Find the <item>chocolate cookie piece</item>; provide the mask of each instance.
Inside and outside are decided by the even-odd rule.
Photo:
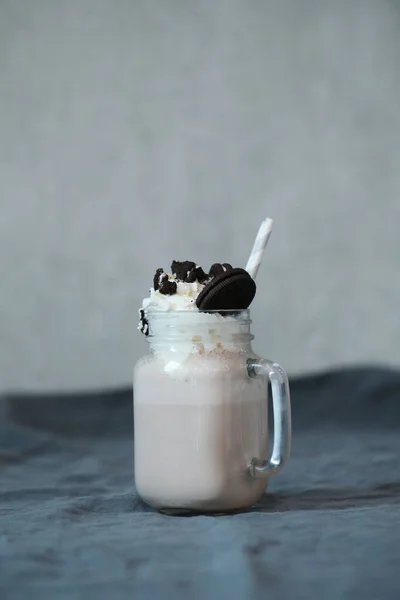
[[[139,309],[139,330],[146,336],[150,335],[149,334],[149,324],[147,318],[145,317],[145,313],[144,309]]]
[[[160,285],[160,278],[161,276],[164,272],[162,268],[160,268],[156,270],[153,281],[153,286],[155,291],[159,289]]]
[[[208,278],[208,276],[201,267],[196,267],[190,271],[187,277],[186,282],[191,283],[195,282],[196,280],[200,283],[204,283]]]
[[[177,285],[175,281],[169,281],[168,276],[167,274],[164,274],[161,279],[160,281],[159,292],[164,295],[172,295],[176,293],[177,289]]]
[[[224,273],[225,272],[222,264],[218,263],[214,263],[211,267],[209,272],[209,276],[212,277],[216,277]]]
[[[200,311],[223,310],[242,310],[248,308],[254,298],[256,291],[256,284],[247,271],[240,268],[234,268],[224,272],[216,277],[206,285],[199,295],[196,300],[196,304]]]
[[[184,282],[188,280],[187,279],[189,272],[196,268],[196,264],[191,261],[184,261],[182,262],[174,260],[171,265],[171,269],[172,273],[176,275],[176,278]]]
[[[220,275],[228,270],[232,270],[232,265],[228,263],[214,263],[211,267],[209,272],[209,276],[212,277],[216,277]]]

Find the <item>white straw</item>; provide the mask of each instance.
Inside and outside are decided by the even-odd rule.
[[[261,224],[258,232],[250,255],[247,263],[245,269],[250,275],[254,279],[256,278],[258,270],[260,266],[264,252],[268,242],[272,230],[273,220],[274,219],[268,218],[261,222]]]

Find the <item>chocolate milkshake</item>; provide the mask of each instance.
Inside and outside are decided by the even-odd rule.
[[[255,294],[255,281],[242,269],[233,269],[229,263],[214,264],[207,273],[192,261],[174,262],[167,274],[161,268],[156,271],[149,297],[144,300],[140,313],[139,328],[146,336],[150,346],[150,353],[138,361],[134,371],[135,480],[138,492],[145,502],[161,510],[181,512],[189,511],[222,512],[246,508],[256,503],[266,489],[269,473],[260,474],[268,457],[267,397],[269,370],[257,372],[254,367],[259,359],[251,349],[250,317],[247,308]]]

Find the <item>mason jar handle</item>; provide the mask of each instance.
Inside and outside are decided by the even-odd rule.
[[[272,454],[269,460],[263,460],[259,457],[254,457],[249,466],[249,471],[252,477],[265,477],[277,473],[284,465],[290,456],[291,440],[291,417],[290,394],[288,379],[284,370],[279,364],[263,359],[254,359],[252,358],[247,361],[247,369],[249,377],[267,376],[271,384],[272,394],[274,426],[274,433]]]

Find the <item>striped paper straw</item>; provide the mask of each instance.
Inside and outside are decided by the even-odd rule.
[[[270,236],[272,229],[273,219],[267,217],[261,224],[258,232],[250,255],[247,263],[245,269],[250,275],[254,279],[256,278],[258,270],[260,266],[264,252]]]

